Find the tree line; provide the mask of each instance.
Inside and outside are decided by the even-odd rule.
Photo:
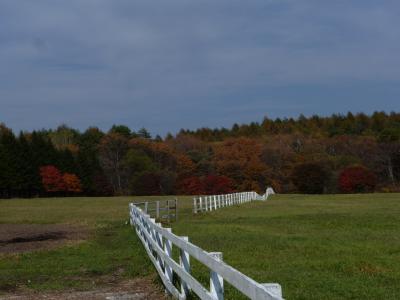
[[[314,116],[272,120],[266,117],[261,123],[235,124],[230,128],[182,130],[176,135],[168,134],[164,139],[159,136],[153,137],[145,128],[135,131],[124,125],[115,125],[106,132],[94,127],[89,128],[83,132],[63,125],[53,130],[22,132],[17,135],[4,125],[0,125],[0,198],[22,197],[86,195],[91,196],[131,195],[207,194],[226,193],[235,191],[254,190],[262,192],[268,185],[283,193],[321,193],[391,191],[399,191],[400,169],[400,113],[375,112],[371,115],[361,114],[334,115],[327,117]]]

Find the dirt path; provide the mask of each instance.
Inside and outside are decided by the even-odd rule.
[[[128,280],[115,284],[87,291],[74,291],[74,290],[59,292],[34,292],[30,291],[13,293],[0,296],[0,300],[37,300],[41,299],[54,300],[66,299],[71,300],[85,299],[90,300],[143,300],[145,299],[164,300],[168,299],[161,287],[155,284],[151,278],[146,278],[144,279],[138,279]]]
[[[88,230],[81,227],[76,227],[60,224],[51,224],[47,225],[35,224],[0,224],[0,253],[15,253],[28,252],[36,250],[51,249],[65,244],[78,242],[84,240],[88,235]]]

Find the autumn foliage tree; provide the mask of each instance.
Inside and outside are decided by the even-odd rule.
[[[345,193],[357,193],[370,192],[374,191],[376,184],[376,177],[373,172],[362,166],[353,166],[344,169],[340,174],[339,179],[339,186],[341,191]]]
[[[65,191],[69,193],[78,193],[82,192],[82,188],[80,180],[77,175],[69,173],[65,173],[64,175],[63,173],[63,179],[65,186]]]
[[[40,167],[40,175],[41,177],[44,190],[48,193],[52,193],[61,192],[65,191],[66,188],[63,176],[59,169],[52,165],[47,165],[49,166],[44,166]]]
[[[184,179],[180,182],[179,188],[179,192],[182,194],[191,195],[200,195],[204,193],[204,186],[203,182],[200,177],[196,177],[192,176]]]
[[[262,144],[257,140],[246,138],[240,138],[238,139],[229,139],[221,144],[217,144],[214,149],[214,161],[218,175],[225,176],[231,178],[238,190],[256,190],[260,192],[266,188],[270,170],[268,166],[263,163],[261,159],[262,155]]]
[[[197,195],[223,194],[234,192],[234,185],[233,180],[225,176],[209,175],[204,177],[192,177],[184,179],[181,183],[180,187],[180,191],[182,194]]]
[[[221,176],[209,175],[204,178],[203,182],[204,190],[205,194],[221,194],[232,193],[234,189],[233,188],[233,180],[225,176]]]
[[[82,188],[80,180],[78,176],[74,174],[70,173],[66,173],[62,174],[60,170],[56,167],[52,165],[49,165],[40,167],[40,175],[42,180],[42,184],[44,189],[46,193],[78,193],[82,192]]]

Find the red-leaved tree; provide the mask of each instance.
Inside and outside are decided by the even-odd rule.
[[[204,190],[206,194],[224,194],[233,192],[233,180],[228,177],[224,176],[208,175],[203,179]]]
[[[179,188],[180,193],[184,194],[195,195],[200,195],[223,194],[230,193],[234,191],[233,186],[233,180],[225,176],[209,175],[205,177],[190,177],[185,179],[180,183]]]
[[[183,180],[181,181],[179,189],[180,193],[187,195],[200,195],[204,193],[204,184],[200,177],[190,177]]]
[[[43,186],[46,192],[50,193],[59,192],[65,191],[65,185],[63,177],[60,171],[55,166],[51,165],[46,165],[48,166],[44,166],[40,167],[40,174],[42,181]]]
[[[345,169],[340,173],[339,180],[339,186],[341,191],[347,193],[353,193],[372,192],[376,185],[376,178],[375,174],[366,168],[362,166],[353,166]]]

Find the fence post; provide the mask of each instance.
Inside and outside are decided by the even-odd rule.
[[[148,202],[145,202],[145,208],[144,206],[145,210],[145,214],[149,213],[148,212]]]
[[[157,242],[157,237],[156,239],[157,232],[150,226],[148,226],[150,235],[154,242]],[[154,252],[155,256],[159,257],[158,256],[158,254],[156,254],[154,247],[155,246],[151,246],[151,248]],[[153,218],[151,218],[149,219],[151,223],[155,224],[155,219]]]
[[[183,267],[186,272],[190,274],[190,258],[189,253],[185,251],[182,249],[180,249],[180,266]],[[187,284],[180,278],[181,286],[181,293],[183,297],[183,299],[186,299],[189,294],[190,289],[189,288]],[[184,236],[180,238],[187,242],[189,240],[187,236]]]
[[[203,210],[202,203],[202,197],[200,197],[199,200],[200,212],[204,211]]]
[[[224,298],[224,286],[223,277],[219,275],[215,272],[211,270],[210,273],[210,291],[215,300],[223,300]],[[220,261],[224,260],[223,259],[223,255],[222,252],[210,252],[209,254],[213,257]]]
[[[156,218],[159,219],[160,215],[160,201],[157,201],[156,204]]]
[[[178,200],[179,199],[175,198],[175,221],[179,220],[178,219]]]
[[[156,236],[156,241],[159,247],[162,249],[164,248],[163,241],[163,237],[161,233],[157,232],[155,232]],[[159,265],[161,268],[162,269],[164,265],[164,262],[160,256],[158,256],[158,261]],[[162,227],[161,224],[162,223],[156,223],[157,226]]]
[[[167,218],[169,224],[170,222],[170,202],[171,201],[167,200]]]
[[[193,199],[194,214],[197,214],[197,200],[195,196]]]
[[[214,207],[216,211],[217,209],[217,204],[216,195],[213,196],[214,200],[213,198],[214,202]]]
[[[172,258],[172,242],[166,238],[165,240],[164,247],[164,251],[168,257]],[[172,284],[173,282],[173,273],[172,268],[167,264],[169,263],[165,262],[165,267],[164,271],[167,278]],[[163,228],[167,231],[171,233],[172,232],[171,228]]]
[[[146,221],[145,223],[144,216],[143,217],[142,215],[140,220],[144,228],[144,232],[145,231],[149,232],[148,225]],[[151,249],[151,245],[149,245],[149,242],[146,235],[144,235],[144,237],[148,247],[150,248],[148,249]]]

